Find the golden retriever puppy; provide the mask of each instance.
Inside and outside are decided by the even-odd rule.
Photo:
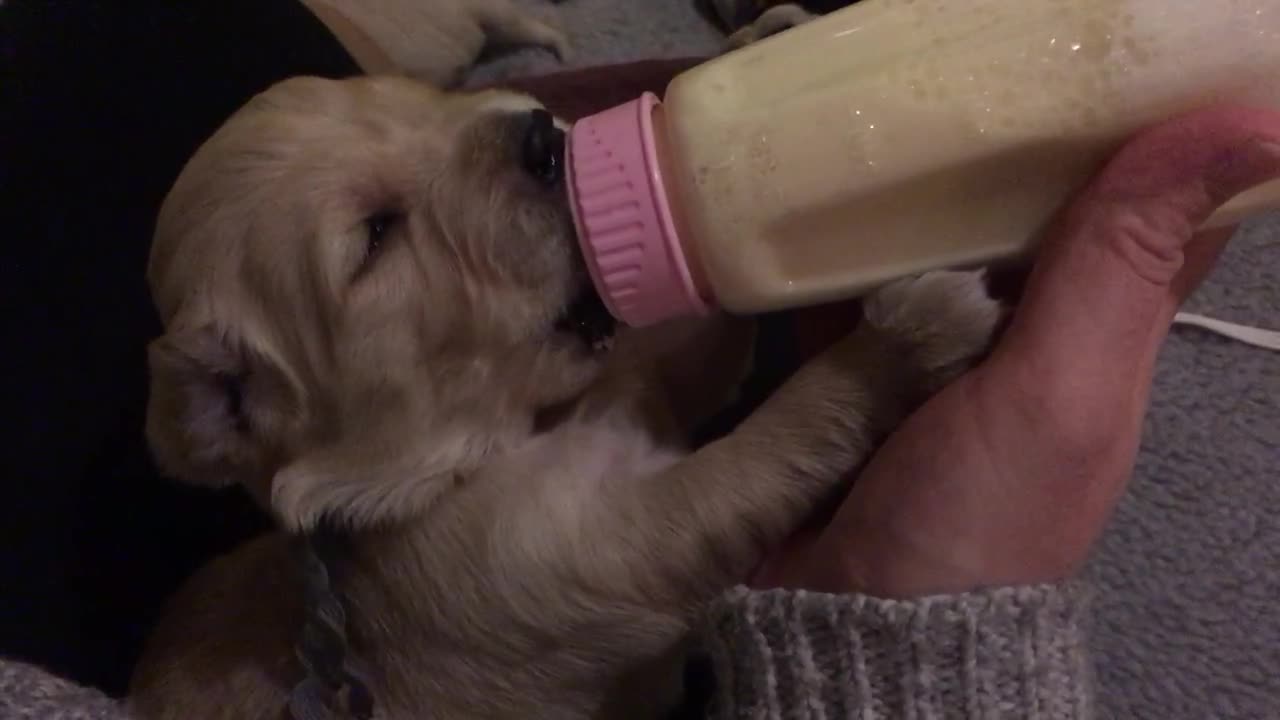
[[[147,431],[157,459],[172,476],[208,486],[243,485],[277,516],[283,532],[251,543],[204,568],[174,598],[135,675],[130,702],[138,718],[271,720],[336,703],[363,718],[656,718],[678,698],[682,649],[704,603],[747,577],[766,551],[791,533],[905,414],[984,351],[1000,311],[974,274],[938,273],[889,285],[868,299],[858,330],[809,363],[730,434],[693,452],[686,444],[690,417],[706,409],[666,401],[699,387],[728,398],[750,336],[733,322],[711,319],[640,332],[615,329],[590,285],[575,240],[561,172],[562,130],[534,100],[509,93],[448,94],[402,78],[334,80],[286,80],[250,102],[197,151],[171,190],[159,218],[148,277],[167,332],[150,347],[152,386]]]
[[[403,74],[443,87],[458,86],[486,48],[524,46],[537,46],[551,51],[561,60],[568,60],[570,43],[561,30],[519,8],[510,0],[300,0],[316,17],[323,22],[367,74]]]

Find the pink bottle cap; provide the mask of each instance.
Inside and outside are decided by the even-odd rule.
[[[698,292],[678,236],[658,161],[653,128],[653,109],[660,104],[656,96],[648,92],[638,99],[575,122],[569,133],[566,153],[567,185],[578,238],[594,284],[612,315],[630,326],[641,327],[679,316],[706,314],[709,305]]]

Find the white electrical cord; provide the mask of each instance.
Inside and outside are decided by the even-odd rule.
[[[1197,314],[1182,312],[1175,316],[1174,323],[1189,326],[1197,327],[1246,344],[1265,349],[1280,352],[1280,331],[1270,330],[1227,322]]]

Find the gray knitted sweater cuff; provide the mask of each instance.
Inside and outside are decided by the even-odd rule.
[[[117,703],[95,689],[80,686],[57,677],[38,667],[0,657],[0,720],[125,720],[125,713]]]
[[[832,595],[799,591],[734,589],[712,607],[706,640],[715,666],[717,691],[712,718],[750,718],[759,720],[855,718],[859,720],[1017,718],[1052,720],[1093,717],[1091,670],[1086,658],[1082,625],[1085,597],[1080,588],[1044,586],[1002,589],[909,601],[891,601],[856,595]]]

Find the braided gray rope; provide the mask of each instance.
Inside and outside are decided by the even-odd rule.
[[[343,718],[369,720],[373,717],[374,702],[365,673],[360,671],[350,654],[346,632],[346,613],[344,605],[334,588],[331,575],[332,561],[341,541],[340,533],[323,526],[296,539],[303,583],[304,620],[299,639],[295,646],[295,654],[307,676],[295,686],[289,697],[288,712],[292,720],[336,720]]]

